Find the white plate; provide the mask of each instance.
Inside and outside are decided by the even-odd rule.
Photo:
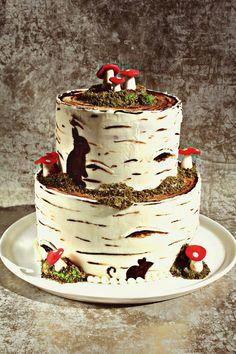
[[[87,283],[87,282],[72,284],[60,284],[51,280],[40,278],[40,265],[36,258],[34,250],[34,241],[36,237],[36,225],[35,212],[17,221],[6,230],[1,239],[1,258],[6,267],[17,276],[22,279],[48,292],[59,296],[76,300],[101,303],[128,304],[148,303],[170,299],[189,293],[205,286],[215,281],[227,273],[234,266],[236,259],[236,243],[233,237],[224,227],[212,220],[204,216],[200,215],[200,226],[196,237],[192,243],[197,243],[203,246],[207,249],[206,263],[210,266],[211,272],[208,277],[202,280],[188,280],[172,277],[150,283],[137,284],[111,285]]]

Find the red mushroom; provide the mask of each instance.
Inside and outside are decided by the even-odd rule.
[[[104,65],[98,70],[97,75],[98,78],[103,79],[103,84],[105,84],[109,83],[109,79],[112,77],[113,77],[119,73],[120,69],[116,64],[109,64],[109,63]]]
[[[193,167],[192,160],[192,156],[190,155],[200,155],[201,151],[199,149],[193,148],[190,147],[190,148],[179,149],[179,153],[180,155],[184,155],[184,157],[181,163],[181,167],[185,169],[191,169]]]
[[[43,172],[43,176],[46,177],[47,175],[56,171],[55,166],[59,159],[58,153],[56,152],[48,152],[50,153],[46,153],[46,155],[42,157],[35,161],[34,160],[34,164],[42,164]]]
[[[57,249],[58,250],[48,252],[47,257],[46,259],[49,266],[53,266],[61,257],[64,252],[64,249],[62,248],[61,248]]]
[[[117,92],[121,90],[121,86],[120,85],[125,82],[125,79],[116,77],[112,77],[108,80],[110,80],[111,83],[112,81],[112,86],[114,91]]]
[[[126,70],[121,70],[120,73],[121,75],[126,77],[126,82],[124,88],[130,90],[136,90],[136,86],[135,77],[139,76],[140,73],[139,70],[132,69],[128,69]]]
[[[203,268],[203,265],[202,260],[205,258],[206,254],[206,250],[204,247],[197,245],[189,245],[185,250],[186,257],[187,256],[190,260],[190,269],[193,271],[197,272],[201,272]]]

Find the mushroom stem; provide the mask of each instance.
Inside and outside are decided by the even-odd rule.
[[[112,84],[112,87],[114,92],[118,92],[121,91],[121,85],[120,84],[114,85],[116,84]]]
[[[44,165],[42,166],[43,172],[43,177],[46,177],[50,174],[51,170],[51,165],[42,164]]]
[[[56,171],[55,164],[53,163],[51,164],[42,164],[43,176],[43,177],[47,177],[50,174],[54,173]]]
[[[129,79],[128,76],[124,85],[124,88],[130,90],[136,90],[136,82],[135,77],[130,77]]]
[[[110,83],[109,80],[111,77],[114,77],[114,71],[111,69],[110,69],[105,72],[103,80],[103,84],[107,84]]]
[[[190,269],[194,272],[201,272],[203,269],[203,262],[201,261],[195,261],[191,260],[190,263]]]
[[[192,160],[192,156],[190,155],[186,156],[188,155],[184,156],[184,157],[181,163],[181,167],[185,169],[191,169],[193,166]]]

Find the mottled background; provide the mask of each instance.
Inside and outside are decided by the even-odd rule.
[[[175,93],[183,101],[184,119],[182,127],[181,142],[200,147],[203,151],[202,159],[203,173],[205,164],[215,164],[214,172],[219,174],[219,189],[226,183],[231,183],[230,189],[235,188],[236,139],[235,100],[235,4],[234,0],[184,0],[180,1],[166,0],[119,0],[115,1],[103,0],[72,0],[68,1],[28,0],[24,1],[0,0],[0,116],[1,126],[0,139],[1,143],[0,205],[4,206],[33,203],[33,181],[36,168],[32,162],[42,154],[54,148],[55,100],[57,93],[73,88],[86,87],[97,81],[95,74],[99,64],[112,60],[124,65],[139,68],[142,73],[141,80],[147,87]],[[205,173],[204,182],[210,182],[210,178]],[[232,177],[226,182],[229,168]],[[205,190],[210,188],[205,185]]]
[[[200,147],[203,151],[200,167],[202,178],[202,191],[201,212],[224,225],[232,233],[236,232],[236,169],[235,64],[236,22],[235,0],[207,0],[76,0],[65,1],[33,0],[0,0],[0,142],[0,206],[13,206],[8,208],[0,208],[0,234],[16,220],[35,209],[27,204],[33,204],[33,183],[35,168],[33,161],[42,154],[54,148],[55,100],[57,93],[73,88],[86,87],[97,81],[95,76],[98,65],[111,60],[140,69],[142,73],[141,81],[150,88],[158,89],[179,95],[183,102],[184,121],[182,126],[181,143]],[[142,306],[114,306],[86,304],[59,298],[44,292],[14,276],[0,262],[0,352],[4,354],[50,353],[117,354],[125,353],[170,354],[235,354],[235,325],[236,321],[235,302],[235,270],[231,272],[213,284],[181,298]]]

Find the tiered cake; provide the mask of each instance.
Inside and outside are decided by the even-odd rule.
[[[177,178],[178,163],[178,153],[182,112],[181,103],[178,98],[159,92],[147,91],[148,95],[154,97],[155,104],[143,104],[112,107],[107,107],[82,100],[87,90],[74,90],[58,96],[56,102],[56,149],[59,159],[54,170],[50,172],[56,180],[57,175],[68,175],[77,188],[70,190],[45,183],[51,176],[43,177],[41,171],[37,176],[35,185],[38,243],[45,252],[44,258],[51,252],[61,249],[65,258],[77,266],[85,274],[85,278],[95,276],[99,279],[116,279],[121,282],[131,278],[146,278],[163,272],[168,272],[182,246],[189,243],[195,234],[199,224],[200,180],[198,173],[191,174],[191,167],[184,177],[184,181],[177,191],[167,189],[159,195],[157,187]],[[96,190],[102,190],[106,186],[124,186],[137,196],[143,196],[125,208],[119,208],[96,198]],[[108,86],[108,90],[114,91],[114,98],[118,95],[113,86]],[[123,90],[129,94],[136,90],[127,88]],[[113,197],[111,188],[110,197]]]

